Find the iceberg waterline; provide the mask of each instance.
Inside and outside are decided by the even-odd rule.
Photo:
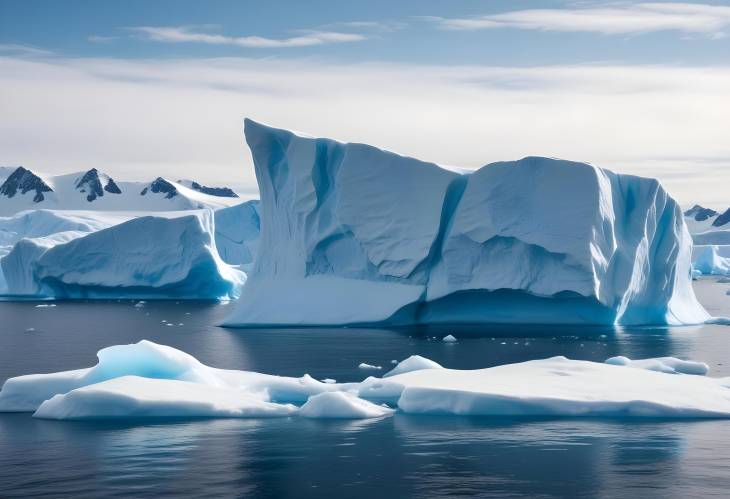
[[[316,418],[359,418],[382,417],[397,413],[502,416],[565,416],[730,418],[730,380],[702,376],[702,364],[670,358],[609,361],[605,363],[570,360],[562,356],[476,370],[452,370],[416,355],[405,360],[383,378],[369,377],[358,383],[319,382],[307,375],[297,378],[212,368],[178,349],[143,340],[136,344],[112,346],[99,351],[97,365],[90,368],[56,373],[21,376],[7,380],[0,392],[0,411],[34,411],[35,417],[58,419],[201,417],[275,417],[295,415]]]
[[[259,254],[252,267],[235,312],[224,323],[229,326],[480,323],[669,324],[698,324],[709,318],[692,291],[690,254],[692,243],[679,207],[656,180],[614,173],[588,164],[536,157],[489,165],[467,175],[365,145],[302,136],[246,120],[245,135],[252,152],[261,197]]]

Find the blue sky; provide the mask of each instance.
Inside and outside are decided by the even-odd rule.
[[[499,1],[495,0],[338,2],[334,1],[76,1],[0,0],[0,136],[1,164],[20,164],[53,174],[96,166],[120,177],[143,178],[150,175],[187,176],[256,192],[248,155],[240,135],[241,117],[248,116],[282,127],[372,143],[424,159],[468,167],[533,154],[588,161],[622,171],[659,177],[684,204],[698,200],[717,207],[729,205],[730,145],[726,137],[730,81],[730,2],[693,2]]]

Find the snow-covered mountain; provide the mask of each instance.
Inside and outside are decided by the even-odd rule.
[[[697,234],[709,231],[724,230],[730,229],[730,208],[721,213],[709,208],[706,208],[696,203],[692,208],[684,212],[684,217],[690,233]]]
[[[228,187],[208,187],[191,180],[173,181],[160,177],[150,182],[116,181],[108,175],[94,168],[87,171],[54,176],[45,176],[21,166],[17,167],[0,167],[0,216],[8,216],[24,210],[33,209],[92,210],[116,211],[121,210],[148,211],[166,211],[211,208],[216,209],[232,206],[241,202],[236,193]]]

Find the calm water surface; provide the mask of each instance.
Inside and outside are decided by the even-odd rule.
[[[437,497],[441,496],[526,497],[727,497],[730,489],[730,421],[657,421],[578,419],[506,419],[409,416],[401,414],[375,421],[316,421],[297,418],[241,420],[183,420],[159,422],[60,422],[35,420],[28,414],[0,414],[0,497],[299,497]],[[635,358],[671,355],[708,362],[714,376],[730,376],[730,327],[718,326],[671,328],[535,328],[493,327],[432,329],[317,329],[233,330],[214,326],[232,306],[206,302],[150,302],[141,310],[126,302],[61,302],[55,307],[36,307],[37,302],[0,302],[0,381],[21,374],[57,371],[92,366],[99,348],[146,339],[180,348],[212,366],[294,376],[305,374],[356,382],[368,375],[356,367],[361,361],[389,368],[390,361],[418,353],[451,368],[477,368],[558,355],[600,361],[617,354]],[[698,295],[712,314],[730,316],[730,285],[705,279],[695,284]],[[450,332],[461,340],[452,346],[433,339]]]

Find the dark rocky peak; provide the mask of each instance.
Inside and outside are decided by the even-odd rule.
[[[145,188],[141,191],[141,195],[146,195],[148,190],[154,193],[165,193],[165,198],[170,199],[174,197],[178,194],[177,188],[173,184],[161,177],[156,178],[150,185],[151,186]]]
[[[204,186],[198,183],[199,182],[191,181],[191,188],[200,192],[213,196],[233,198],[237,198],[238,196],[233,190],[227,187],[212,187]]]
[[[730,208],[728,208],[725,212],[720,215],[713,221],[712,226],[716,227],[720,227],[725,225],[730,222]]]
[[[705,208],[697,204],[696,204],[684,213],[685,217],[690,217],[697,221],[703,221],[718,214],[716,211],[708,208]]]
[[[83,175],[76,183],[76,188],[83,193],[87,193],[87,201],[92,202],[98,197],[102,197],[105,191],[114,194],[121,194],[121,191],[112,178],[102,174],[100,175],[96,168],[92,168]]]
[[[10,198],[15,196],[19,192],[23,195],[30,191],[36,192],[33,201],[37,204],[45,199],[43,192],[54,192],[49,185],[38,176],[29,170],[21,166],[16,169],[5,181],[0,188],[0,194]]]

